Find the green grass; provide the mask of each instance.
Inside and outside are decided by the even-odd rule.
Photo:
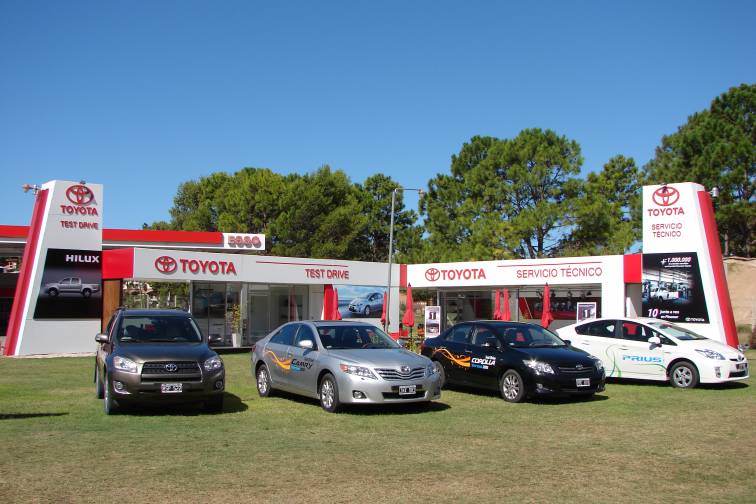
[[[512,405],[491,394],[445,389],[441,400],[428,410],[421,408],[359,409],[336,415],[325,414],[316,402],[290,396],[259,399],[248,369],[248,355],[226,355],[228,390],[226,410],[221,414],[204,414],[199,406],[162,411],[145,410],[109,417],[103,415],[101,401],[94,399],[91,358],[0,359],[0,502],[342,502],[750,502],[756,493],[756,446],[753,423],[756,414],[756,394],[750,383],[681,391],[662,384],[611,383],[599,399],[588,401],[548,401]]]

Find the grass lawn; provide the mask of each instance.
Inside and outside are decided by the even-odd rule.
[[[445,389],[441,400],[429,408],[358,409],[335,415],[324,413],[316,402],[289,396],[259,399],[249,370],[247,354],[226,355],[228,390],[223,414],[204,414],[199,406],[161,411],[140,410],[107,418],[93,392],[92,358],[21,359],[0,358],[0,502],[308,502],[650,502],[753,502],[756,497],[756,391],[751,382],[683,391],[664,385],[631,382],[609,383],[606,392],[589,401],[549,401],[512,405],[491,394]],[[756,351],[748,351],[753,366]]]

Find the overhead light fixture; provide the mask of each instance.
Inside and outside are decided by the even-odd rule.
[[[41,188],[41,187],[35,184],[24,184],[23,183],[22,188],[25,193],[32,191],[35,196],[38,193]]]

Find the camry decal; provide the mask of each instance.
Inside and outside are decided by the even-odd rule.
[[[276,365],[282,369],[286,370],[290,370],[292,361],[292,359],[288,359],[284,360],[279,358],[273,351],[267,350],[265,353],[266,355],[270,355]]]
[[[471,367],[471,356],[464,356],[452,354],[449,350],[444,347],[440,347],[433,352],[433,355],[440,354],[444,356],[452,362],[462,367],[466,367],[467,368]]]

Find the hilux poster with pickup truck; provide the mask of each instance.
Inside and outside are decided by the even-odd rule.
[[[642,304],[643,316],[667,320],[671,322],[692,323],[708,323],[709,319],[697,256],[695,252],[681,253],[663,253],[643,254],[642,293]]]
[[[96,319],[101,317],[102,309],[102,293],[101,252],[89,250],[48,249],[38,298],[34,315],[34,319]]]

